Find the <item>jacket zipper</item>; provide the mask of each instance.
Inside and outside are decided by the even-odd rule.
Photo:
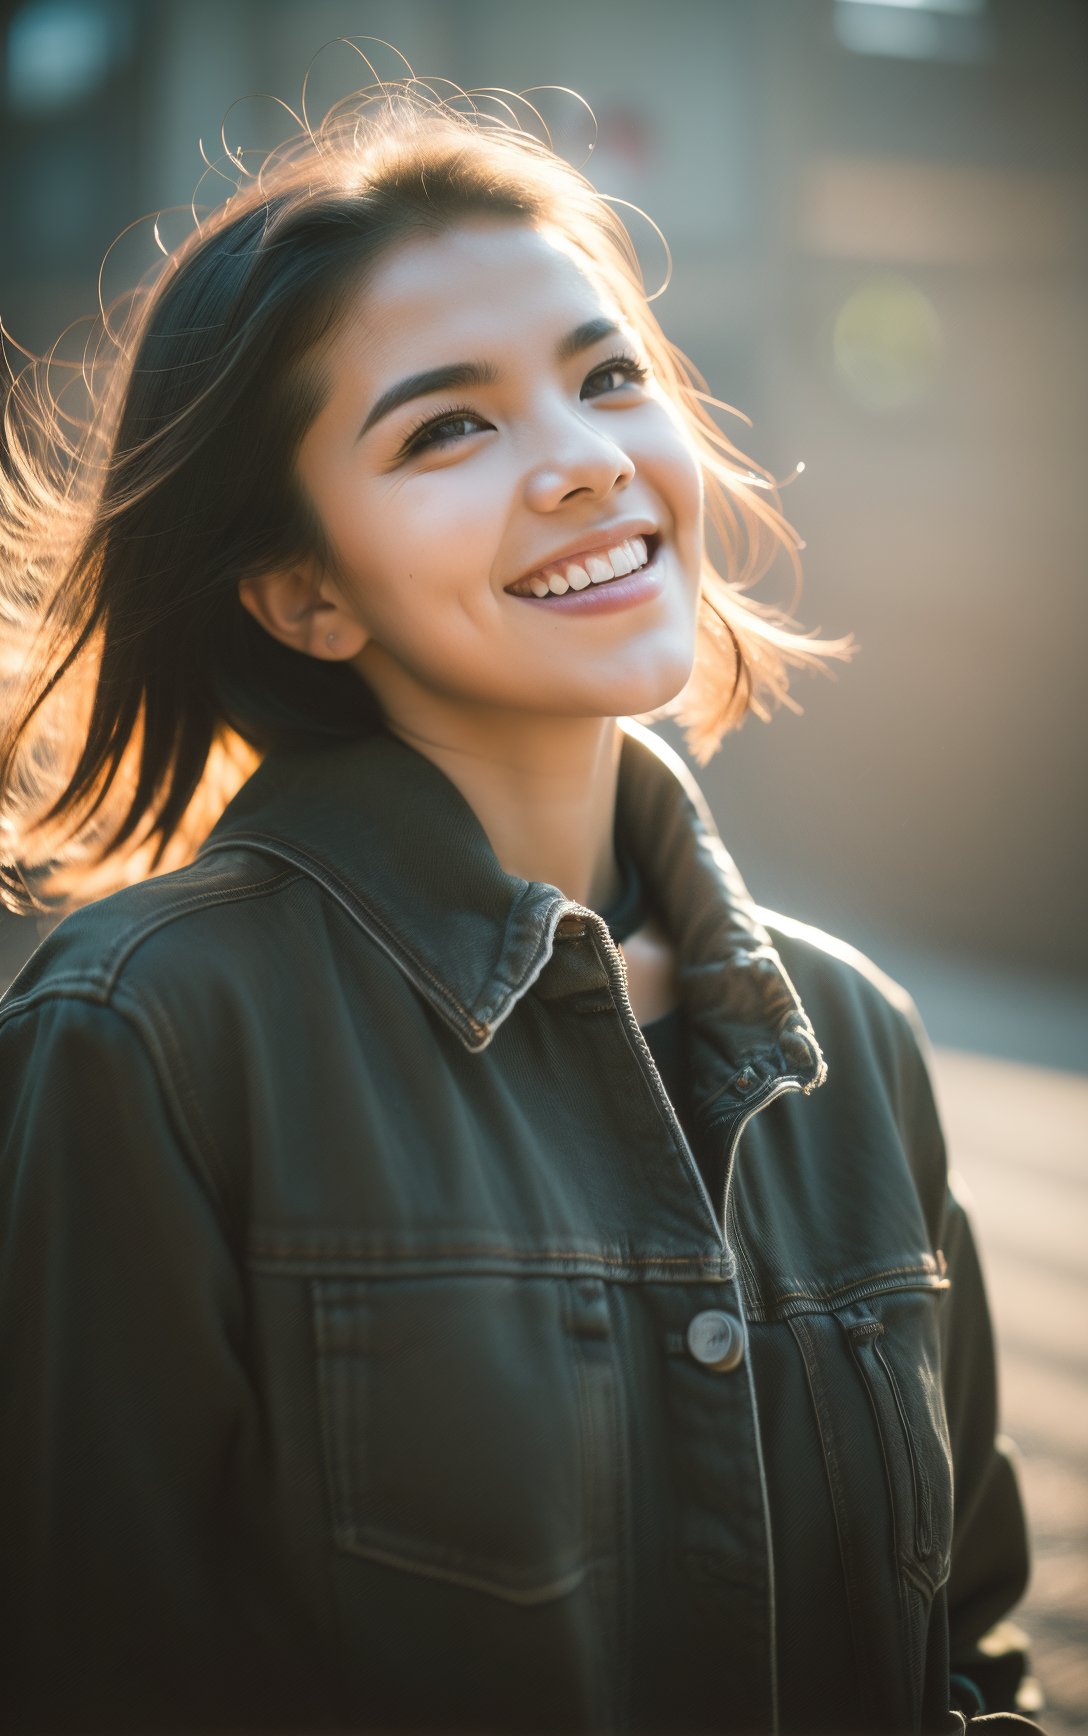
[[[724,1252],[729,1250],[727,1227],[730,1196],[736,1156],[740,1138],[748,1124],[761,1110],[778,1097],[792,1091],[803,1091],[804,1087],[794,1079],[779,1079],[773,1087],[744,1110],[731,1135],[727,1159],[725,1196],[720,1220],[691,1146],[680,1123],[632,1008],[627,990],[627,974],[622,952],[614,943],[602,922],[602,936],[613,982],[618,985],[621,1007],[630,1031],[636,1040],[636,1051],[642,1060],[673,1132],[683,1151],[687,1164],[714,1224]],[[739,1262],[750,1282],[751,1272],[738,1241],[734,1243]],[[577,906],[571,913],[601,921],[594,913]],[[711,1117],[703,1128],[708,1133],[725,1115]]]
[[[746,1126],[763,1107],[787,1092],[804,1090],[798,1080],[782,1079],[743,1111],[731,1134],[728,1153],[725,1195],[720,1223],[692,1149],[680,1123],[635,1015],[628,995],[625,961],[600,917],[579,907],[578,915],[592,918],[599,938],[603,942],[609,973],[636,1050],[692,1173],[718,1235],[723,1254],[730,1253],[727,1226],[732,1182],[739,1140]],[[763,1456],[753,1373],[746,1355],[745,1368],[751,1405],[759,1475],[769,1593],[769,1631],[770,1635],[769,1680],[771,1705],[770,1736],[779,1731],[779,1702],[777,1648],[777,1616],[773,1550],[770,1523],[770,1499]],[[744,1288],[752,1288],[750,1269],[738,1238],[734,1242],[735,1261],[731,1261],[728,1276],[735,1276],[739,1264],[743,1280],[737,1284],[741,1318],[745,1320]],[[715,1123],[720,1117],[707,1122],[707,1132]]]
[[[592,919],[604,948],[609,971],[630,1035],[633,1039],[637,1059],[641,1062],[675,1139],[681,1148],[688,1167],[716,1230],[723,1254],[729,1250],[723,1221],[719,1223],[715,1209],[692,1149],[665,1088],[654,1059],[633,1011],[628,994],[626,966],[621,952],[612,940],[605,924],[596,914],[581,907],[576,907],[569,913]]]
[[[733,1130],[728,1147],[725,1192],[723,1207],[723,1230],[728,1241],[728,1224],[737,1153],[741,1136],[751,1120],[763,1109],[776,1099],[792,1092],[802,1092],[804,1088],[798,1081],[791,1079],[780,1079],[763,1095],[742,1112]],[[732,1245],[748,1291],[752,1294],[757,1288],[754,1273],[734,1222]],[[725,1117],[715,1117],[708,1123],[705,1130],[708,1134],[719,1119]]]

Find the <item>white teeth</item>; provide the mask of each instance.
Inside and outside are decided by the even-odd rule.
[[[581,591],[589,586],[604,583],[613,578],[628,575],[648,563],[647,541],[641,536],[633,536],[607,550],[596,551],[579,561],[565,562],[562,570],[554,567],[521,582],[514,594],[530,594],[539,599],[551,595],[562,596],[569,590]]]
[[[618,577],[627,575],[633,570],[634,564],[627,545],[620,545],[608,552],[614,575]]]
[[[606,554],[595,553],[587,557],[585,564],[591,582],[595,584],[602,582],[614,576],[611,561]]]

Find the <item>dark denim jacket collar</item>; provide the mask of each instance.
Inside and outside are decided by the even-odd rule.
[[[482,1049],[550,959],[561,918],[583,916],[607,943],[604,923],[553,886],[513,877],[502,868],[477,817],[455,786],[430,760],[384,730],[368,739],[309,752],[269,754],[235,797],[207,839],[200,854],[242,845],[293,862],[323,884],[386,951],[471,1049]],[[678,947],[683,1005],[692,1037],[723,1088],[732,1074],[762,1085],[770,1076],[790,1076],[806,1090],[821,1082],[825,1068],[812,1029],[735,867],[724,848],[700,792],[678,756],[649,731],[625,721],[616,820]]]

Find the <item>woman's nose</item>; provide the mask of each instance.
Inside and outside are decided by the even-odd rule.
[[[605,498],[615,489],[625,486],[635,474],[636,466],[630,456],[603,428],[590,425],[581,415],[568,418],[564,426],[555,428],[541,448],[543,453],[529,470],[525,485],[527,502],[534,511],[549,511],[582,492],[596,498]]]

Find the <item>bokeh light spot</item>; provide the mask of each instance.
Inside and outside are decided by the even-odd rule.
[[[847,298],[836,318],[833,335],[833,353],[836,373],[853,400],[867,408],[879,411],[893,411],[910,406],[925,396],[935,380],[943,348],[941,321],[931,300],[914,284],[899,275],[885,274],[866,280]]]
[[[124,0],[24,0],[10,18],[6,47],[6,97],[11,113],[29,116],[61,108],[84,99],[97,90],[130,47],[130,11]]]

